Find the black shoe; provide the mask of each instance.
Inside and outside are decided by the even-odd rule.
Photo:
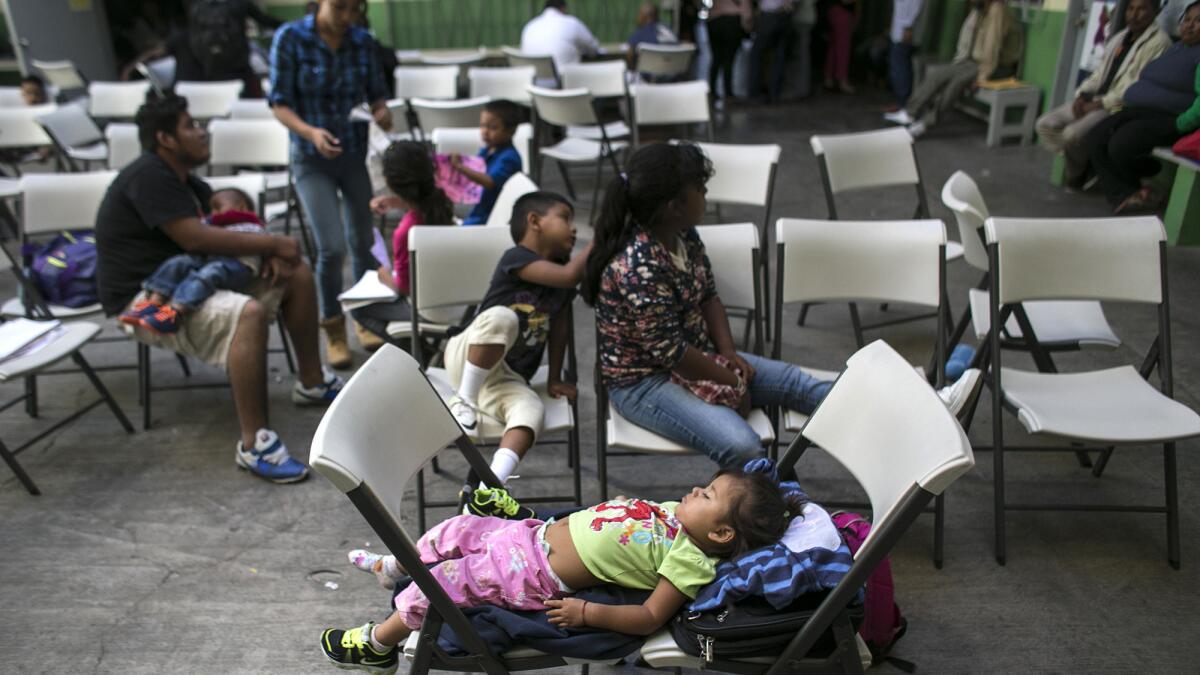
[[[376,652],[370,643],[369,637],[374,624],[369,622],[361,626],[347,630],[333,629],[326,629],[321,638],[322,651],[329,660],[340,667],[360,669],[369,672],[391,675],[397,670],[399,649],[394,646],[385,653]]]
[[[513,520],[522,520],[536,518],[536,514],[532,509],[523,506],[516,500],[503,488],[477,488],[466,502],[466,507],[471,514],[486,517],[495,517]]]

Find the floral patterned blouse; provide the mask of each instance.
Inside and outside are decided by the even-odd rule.
[[[717,294],[709,262],[699,235],[692,229],[681,235],[687,264],[683,271],[673,264],[668,249],[643,228],[635,224],[634,234],[625,249],[615,256],[603,273],[595,306],[599,338],[597,349],[602,381],[608,387],[624,387],[632,385],[649,376],[671,371],[683,357],[688,345],[708,353],[713,352],[701,307]]]

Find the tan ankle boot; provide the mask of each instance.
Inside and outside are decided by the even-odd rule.
[[[336,369],[349,369],[352,364],[352,358],[348,345],[344,314],[321,321],[321,325],[326,335],[327,341],[327,358],[329,366]]]
[[[367,352],[374,352],[382,346],[384,342],[379,336],[363,327],[363,326],[355,320],[354,324],[356,335],[359,343]]]

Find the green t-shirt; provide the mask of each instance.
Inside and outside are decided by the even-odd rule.
[[[592,574],[603,581],[628,588],[653,590],[661,577],[665,578],[687,597],[694,598],[699,589],[714,579],[717,560],[709,557],[690,540],[673,514],[679,502],[658,503],[635,499],[622,501],[609,501],[569,515],[569,530],[574,544],[583,562]]]

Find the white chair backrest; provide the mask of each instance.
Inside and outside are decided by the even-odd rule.
[[[613,60],[596,62],[567,64],[563,65],[560,72],[563,89],[585,88],[596,98],[623,97],[628,94],[626,75],[627,71],[624,60]]]
[[[17,107],[23,107],[27,104],[21,94],[21,88],[18,86],[4,86],[0,88],[0,108]]]
[[[490,100],[486,97],[455,100],[446,101],[417,98],[410,99],[409,103],[417,117],[419,125],[424,133],[430,133],[435,129],[443,127],[454,128],[479,127],[481,114],[486,103]]]
[[[641,42],[637,46],[637,55],[636,66],[638,72],[656,76],[672,77],[688,73],[692,61],[696,53],[696,46],[692,44],[657,44]]]
[[[290,161],[290,138],[287,128],[277,120],[271,119],[213,119],[209,124],[211,158],[208,163],[215,166],[257,166],[286,167]]]
[[[514,205],[521,196],[539,190],[537,185],[526,173],[519,172],[509,177],[503,185],[486,222],[486,227],[498,227],[509,228]]]
[[[1002,304],[1039,300],[1108,300],[1158,304],[1162,301],[1160,243],[1166,239],[1163,223],[1155,216],[1144,217],[1051,219],[990,218],[984,223],[987,245],[997,244],[999,282],[997,300]]]
[[[417,226],[409,231],[408,242],[410,255],[414,257],[415,280],[416,284],[413,294],[414,309],[419,312],[446,306],[477,304],[486,294],[496,265],[505,251],[514,245],[508,229],[483,227]]]
[[[145,102],[146,95],[150,88],[150,82],[145,80],[125,82],[92,82],[88,85],[89,111],[93,117],[112,119],[132,119],[141,105]]]
[[[309,461],[314,470],[327,478],[341,491],[349,492],[366,482],[389,512],[399,532],[402,499],[407,483],[432,457],[460,437],[463,433],[437,393],[421,371],[418,363],[406,352],[391,345],[383,345],[350,379],[324,414],[311,442]]]
[[[988,267],[987,253],[983,241],[983,225],[990,214],[976,183],[969,175],[960,170],[955,172],[943,186],[941,197],[944,205],[953,212],[964,249],[964,257],[969,264],[977,269],[986,271]]]
[[[813,135],[810,142],[815,155],[824,158],[832,192],[836,194],[854,189],[903,185],[918,185],[920,180],[912,144],[912,136],[902,127],[858,133],[830,135]]]
[[[530,66],[535,68],[535,80],[540,82],[557,81],[558,77],[552,56],[548,55],[529,54],[512,47],[506,46],[501,48],[510,67]]]
[[[421,64],[437,66],[446,65],[468,65],[481,63],[487,59],[487,50],[482,47],[474,50],[465,50],[440,54],[420,53],[419,60]]]
[[[705,225],[695,228],[705,246],[705,250],[711,266],[718,294],[725,306],[738,308],[762,310],[758,305],[754,290],[756,276],[761,276],[760,267],[755,264],[754,254],[760,247],[757,227],[752,223]]]
[[[593,97],[587,89],[550,89],[542,87],[532,86],[529,89],[539,119],[556,126],[585,126],[597,124],[597,117],[592,105]]]
[[[137,65],[137,69],[152,85],[160,91],[170,90],[175,81],[177,61],[173,55]]]
[[[104,138],[102,131],[91,118],[81,104],[72,103],[60,106],[37,118],[38,123],[42,125],[53,139],[64,148],[78,148],[97,143],[102,142]]]
[[[486,96],[496,99],[506,99],[526,105],[530,103],[528,88],[534,81],[537,70],[534,66],[517,66],[502,68],[486,68],[474,67],[469,69],[467,75],[469,82],[469,96],[474,97]]]
[[[274,114],[266,99],[239,99],[232,102],[230,109],[230,119],[275,119]]]
[[[447,154],[476,155],[483,146],[479,128],[475,127],[457,128],[442,127],[434,129],[431,135],[431,139],[437,154]]]
[[[113,170],[119,170],[130,163],[140,155],[141,148],[137,125],[130,123],[111,123],[105,127],[105,136],[108,146],[108,169]]]
[[[656,84],[639,83],[631,87],[633,99],[634,118],[635,124],[641,125],[703,123],[710,123],[711,119],[708,98],[709,90],[707,81],[692,81],[678,83]]]
[[[704,143],[696,143],[713,164],[714,174],[707,184],[707,200],[714,203],[766,206],[774,174],[773,170],[778,163],[781,153],[781,146],[775,144],[763,145],[747,145]]]
[[[458,66],[451,65],[447,66],[398,66],[394,72],[396,98],[452,99],[457,97]]]
[[[939,397],[906,360],[880,339],[851,355],[845,369],[800,433],[827,452],[850,472],[864,488],[872,507],[872,532],[862,546],[862,550],[913,487],[918,486],[936,495],[973,467],[974,459],[970,443],[961,426]]]
[[[261,198],[266,189],[266,183],[264,173],[250,172],[230,176],[208,177],[202,177],[215,192],[224,189],[234,188],[240,190],[252,199],[252,206],[256,212],[260,211]]]
[[[205,120],[229,115],[234,101],[238,99],[244,87],[243,80],[209,82],[181,81],[176,83],[174,89],[176,94],[187,99],[189,113],[195,119]]]
[[[61,174],[26,174],[20,179],[23,196],[22,225],[25,234],[40,234],[75,228],[94,228],[99,207],[117,172],[107,171]]]
[[[932,307],[939,306],[941,291],[939,279],[946,236],[944,224],[939,220],[883,221],[846,221],[806,220],[781,218],[776,222],[776,241],[781,249],[778,264],[783,275],[782,287],[779,291],[781,302],[854,301],[906,302]]]
[[[513,144],[522,160],[522,171],[528,173],[530,170],[530,145],[532,138],[532,124],[528,123],[520,123],[513,137]]]
[[[83,78],[71,60],[48,61],[32,60],[31,65],[36,69],[41,72],[46,82],[55,86],[62,90],[83,89],[86,83]]]
[[[0,108],[0,148],[45,146],[52,144],[52,140],[37,120],[41,116],[51,113],[58,107],[54,104],[50,103],[36,106],[28,106],[8,108]]]

